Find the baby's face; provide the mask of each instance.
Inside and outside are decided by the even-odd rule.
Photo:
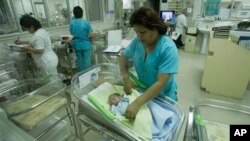
[[[109,98],[110,105],[116,105],[117,106],[120,101],[120,96],[115,95],[111,95]]]

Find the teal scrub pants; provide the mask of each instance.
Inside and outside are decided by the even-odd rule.
[[[91,67],[91,50],[76,50],[76,59],[79,71],[83,71]]]

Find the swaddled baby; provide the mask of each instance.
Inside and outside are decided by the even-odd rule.
[[[129,104],[129,96],[127,95],[121,95],[118,93],[114,93],[110,95],[108,99],[108,104],[109,102],[111,112],[116,115],[119,115],[123,116],[124,115],[127,108]]]
[[[141,108],[140,109],[137,116],[136,115],[136,119],[132,121],[124,117],[124,115],[129,104],[131,102],[136,98],[135,94],[133,95],[125,95],[127,94],[122,95],[118,93],[112,93],[108,98],[108,102],[110,106],[110,110],[116,117],[118,119],[125,125],[134,131],[138,134],[150,140],[152,140],[152,130],[151,132],[152,119],[150,111],[146,104]]]

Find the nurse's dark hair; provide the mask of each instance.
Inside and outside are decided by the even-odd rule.
[[[20,19],[20,25],[25,28],[31,28],[33,25],[33,27],[35,31],[40,28],[42,27],[40,22],[38,20],[31,16],[27,14],[23,15]]]
[[[83,15],[83,9],[79,6],[77,6],[73,8],[73,13],[76,19],[77,18],[81,18]]]
[[[167,26],[164,22],[154,10],[150,7],[141,7],[137,9],[132,13],[132,14],[129,20],[129,23],[132,28],[134,24],[135,25],[140,25],[144,26],[149,29],[152,30],[155,28],[156,28],[159,34],[162,35],[166,33],[167,31]]]

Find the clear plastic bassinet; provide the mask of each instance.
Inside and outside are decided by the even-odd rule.
[[[6,63],[0,63],[0,92],[3,89],[5,89],[14,85],[20,80],[20,77],[17,69],[15,65],[15,62],[8,62]]]
[[[62,76],[58,75],[56,79],[53,75],[54,80],[29,79],[25,80],[21,80],[14,86],[6,90],[0,92],[1,100],[0,105],[5,111],[9,119],[12,121],[27,133],[34,137],[37,141],[48,140],[54,140],[59,141],[65,140],[71,136],[70,127],[68,123],[64,119],[68,117],[73,118],[73,113],[69,107],[71,102],[69,98],[66,94],[66,85],[62,81]]]
[[[185,132],[184,141],[194,141],[192,140],[199,141],[228,141],[230,136],[230,125],[245,125],[250,123],[250,107],[239,104],[219,100],[202,98],[195,101],[194,105],[191,106],[190,109],[187,123]]]
[[[93,90],[97,88],[104,83],[107,82],[113,85],[117,85],[122,86],[122,81],[120,73],[119,66],[112,64],[98,64],[87,70],[76,74],[73,76],[71,84],[72,84],[72,90],[79,102],[78,117],[82,124],[89,128],[94,130],[113,140],[125,141],[126,140],[139,141],[148,140],[135,132],[129,128],[120,128],[122,124],[119,124],[106,118],[95,108],[94,108],[92,104],[84,98],[87,95]],[[184,118],[184,114],[183,112],[177,103],[167,98],[165,99],[157,99],[157,101],[163,103],[169,107],[177,115],[178,121],[172,130],[172,136],[171,141],[176,141],[180,132],[183,122]],[[84,131],[81,138],[86,134]]]

